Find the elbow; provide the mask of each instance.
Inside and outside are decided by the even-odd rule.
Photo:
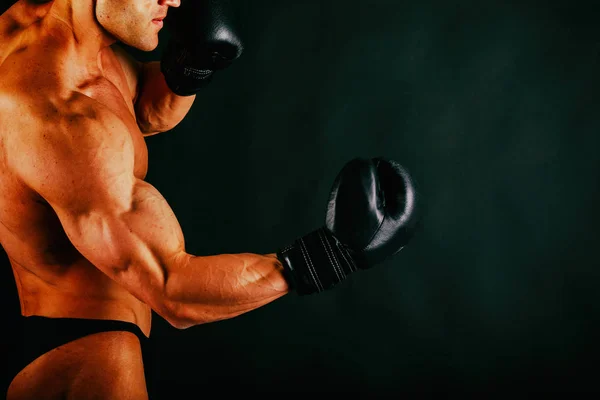
[[[163,312],[159,313],[171,326],[179,330],[183,330],[188,328],[194,325],[194,324],[182,317],[175,312],[170,311],[168,312]]]
[[[245,311],[233,310],[226,311],[222,309],[215,309],[215,306],[195,304],[191,304],[172,301],[165,304],[160,315],[172,326],[177,329],[182,330],[195,326],[214,322],[235,317]]]
[[[186,307],[185,305],[175,301],[162,301],[162,307],[160,307],[160,312],[156,311],[160,315],[173,327],[180,330],[183,330],[198,324],[198,322],[194,322],[187,316],[184,310]]]
[[[166,321],[173,327],[179,330],[183,330],[193,326],[196,325],[180,319],[175,318],[171,318]]]
[[[170,325],[177,329],[182,330],[198,325],[209,323],[223,318],[216,318],[210,306],[184,302],[170,298],[162,302],[161,313],[159,313]]]
[[[139,117],[138,115],[137,120],[139,129],[143,136],[152,136],[156,134],[165,132],[171,130],[173,127],[169,125],[164,121],[154,120],[149,119],[151,118],[143,117]]]
[[[148,136],[169,131],[175,128],[181,120],[183,118],[175,118],[167,113],[163,110],[161,111],[155,110],[154,105],[143,104],[143,102],[139,101],[136,107],[136,119],[140,130],[144,136]]]

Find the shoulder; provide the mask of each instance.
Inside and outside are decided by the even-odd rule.
[[[57,102],[45,101],[28,101],[22,97],[20,101],[26,101],[28,106],[19,105],[19,114],[14,114],[14,121],[8,132],[1,133],[6,145],[11,151],[7,151],[7,160],[12,172],[30,188],[46,197],[49,192],[56,196],[70,188],[89,189],[100,183],[110,182],[111,177],[127,172],[132,168],[134,161],[133,143],[125,125],[120,119],[93,100],[81,94],[74,94],[71,98]],[[13,105],[7,108],[0,107],[0,120],[5,120]]]

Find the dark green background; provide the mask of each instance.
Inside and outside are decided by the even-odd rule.
[[[268,253],[322,224],[328,192],[338,170],[351,158],[381,155],[402,162],[417,180],[426,207],[422,229],[403,253],[372,271],[360,272],[331,292],[306,298],[292,294],[262,308],[233,319],[178,331],[156,317],[152,337],[154,394],[165,399],[172,388],[194,389],[199,396],[218,388],[222,393],[347,391],[380,395],[409,391],[462,390],[516,390],[520,383],[530,390],[596,390],[599,323],[598,203],[600,199],[600,41],[599,12],[586,2],[482,1],[281,1],[258,0],[243,3],[243,35],[247,46],[242,57],[199,95],[189,116],[172,132],[148,138],[150,169],[148,178],[172,205],[185,234],[188,252],[197,255],[243,252]],[[165,42],[154,53],[135,55],[143,59],[157,59]],[[10,314],[19,308],[11,288]]]

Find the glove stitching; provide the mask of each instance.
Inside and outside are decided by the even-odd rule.
[[[340,246],[343,246],[338,242],[336,245],[340,251],[340,253],[348,265],[351,271],[351,272],[355,272],[357,269],[358,268],[354,262],[354,261],[352,258],[348,259],[345,253],[345,249],[344,249]]]
[[[329,243],[324,233],[320,229],[318,233],[320,239],[322,243],[328,258],[333,267],[339,282],[345,279],[345,275]]]
[[[286,253],[292,249],[293,247],[293,245],[288,245],[282,249],[281,252],[282,253]]]
[[[302,238],[299,239],[300,245],[300,249],[302,254],[304,258],[310,274],[316,287],[319,292],[324,290],[322,285],[318,277],[318,275],[313,265],[303,240]]]

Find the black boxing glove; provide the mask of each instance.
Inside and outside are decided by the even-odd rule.
[[[187,96],[195,94],[210,82],[215,71],[225,69],[242,54],[243,48],[242,42],[236,30],[234,12],[231,0],[183,0],[179,8],[171,8],[167,16],[164,20],[165,28],[172,34],[161,59],[161,70],[168,86],[173,92],[181,96]]]
[[[284,268],[284,273],[291,287],[301,295],[324,291],[333,287],[354,271],[373,267],[400,251],[410,240],[419,221],[418,208],[418,196],[409,173],[401,166],[395,162],[379,158],[369,159],[354,159],[346,164],[336,178],[331,191],[324,226],[296,240],[290,245],[280,250],[276,255]]]

